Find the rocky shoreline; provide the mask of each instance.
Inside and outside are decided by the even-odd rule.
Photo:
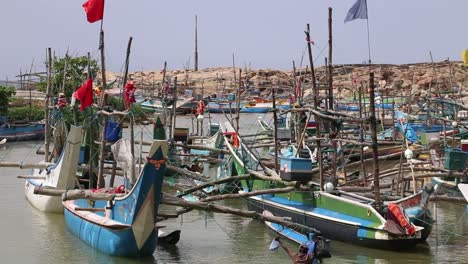
[[[380,82],[379,91],[388,95],[399,96],[409,94],[416,96],[425,96],[429,90],[444,93],[458,91],[467,84],[468,68],[459,61],[452,62],[446,61],[433,63],[421,63],[394,65],[390,64],[375,64],[371,66],[375,74],[376,83]],[[222,89],[226,92],[234,91],[239,85],[239,67],[234,75],[233,67],[220,67],[218,68],[205,68],[198,71],[190,70],[173,70],[167,71],[166,76],[170,79],[177,77],[179,89],[190,88],[203,89],[205,94],[211,94]],[[242,82],[251,84],[250,86],[262,90],[273,87],[288,89],[293,87],[294,75],[292,70],[287,71],[271,69],[243,69],[241,74]],[[333,65],[333,80],[335,91],[341,93],[346,96],[352,93],[353,87],[357,87],[362,81],[368,81],[369,65],[361,64],[353,64],[351,65]],[[129,77],[133,79],[142,90],[158,89],[161,85],[163,73],[160,69],[156,71],[141,71],[129,73]],[[315,68],[318,82],[327,85],[327,79],[325,66]],[[310,70],[302,69],[296,69],[296,76],[305,76],[305,88],[310,84]],[[106,72],[108,82],[121,78],[121,73]]]

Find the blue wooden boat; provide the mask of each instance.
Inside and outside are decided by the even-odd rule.
[[[252,102],[250,102],[246,104],[240,110],[241,113],[266,113],[272,110],[273,109],[273,105],[272,102],[260,103]]]
[[[0,126],[0,139],[7,139],[7,141],[12,141],[33,140],[39,140],[44,138],[45,124],[38,123],[34,124],[10,124],[6,123]]]
[[[122,197],[117,197],[112,201],[104,201],[84,199],[64,201],[65,213],[65,219],[68,229],[74,234],[91,246],[109,255],[132,257],[138,257],[151,256],[157,246],[158,232],[155,227],[163,180],[166,168],[165,159],[167,152],[167,140],[154,140],[149,157],[137,181],[129,193]]]
[[[236,103],[234,102],[216,102],[210,101],[206,107],[206,109],[211,113],[231,113],[229,112],[235,113],[236,111]],[[245,102],[240,102],[240,108],[242,108],[244,106]]]
[[[282,225],[266,221],[265,220],[265,224],[271,229],[277,233],[299,244],[302,244],[308,242],[309,240],[308,236]],[[264,210],[262,214],[265,216],[274,216],[270,211]]]
[[[240,109],[240,112],[243,113],[266,113],[273,109],[270,107],[261,107],[253,106],[251,107],[244,107]]]

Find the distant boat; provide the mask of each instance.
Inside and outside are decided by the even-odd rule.
[[[81,199],[67,201],[63,202],[65,209],[65,222],[70,231],[91,246],[109,255],[128,257],[140,257],[151,256],[154,252],[158,242],[158,231],[155,227],[158,215],[158,209],[166,166],[164,161],[167,154],[167,140],[154,140],[150,150],[148,160],[141,171],[140,176],[129,193],[122,197],[117,197],[112,201]],[[77,210],[81,207],[85,210]]]
[[[206,109],[211,113],[235,113],[236,111],[236,103],[234,102],[216,102],[210,101],[206,107]],[[245,102],[240,102],[240,108],[242,108],[245,104]]]
[[[6,123],[0,126],[0,138],[6,139],[9,141],[14,141],[35,140],[39,140],[44,138],[45,130],[45,124],[38,123],[32,124],[10,124]]]
[[[176,105],[176,113],[179,114],[187,114],[191,113],[193,109],[197,107],[197,103],[192,96],[188,98],[181,98],[177,100]],[[139,98],[141,99],[137,99],[137,103],[139,103],[144,110],[160,112],[162,112],[163,108],[163,105],[161,99],[157,99]],[[167,107],[168,111],[171,111],[173,102],[169,101]]]
[[[266,113],[272,110],[273,109],[273,105],[272,102],[258,103],[254,103],[250,102],[246,104],[240,110],[241,113]]]

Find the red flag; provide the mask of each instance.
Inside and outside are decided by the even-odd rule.
[[[88,79],[82,86],[78,88],[76,92],[74,93],[74,97],[79,100],[81,104],[80,109],[82,112],[88,106],[92,105],[93,103],[93,98],[92,83],[92,79]]]
[[[88,22],[93,23],[102,19],[103,18],[104,10],[104,0],[88,0],[82,5],[86,13]]]

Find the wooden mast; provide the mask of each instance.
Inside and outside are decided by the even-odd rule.
[[[101,188],[105,186],[105,182],[103,174],[104,172],[104,167],[105,145],[106,141],[105,140],[105,135],[106,117],[103,117],[102,126],[101,136],[101,140],[99,156],[99,166],[98,175],[97,188]],[[101,65],[102,87],[102,91],[100,96],[99,105],[101,109],[105,106],[105,91],[106,87],[105,64],[104,41],[104,32],[102,29],[102,24],[101,22],[100,41]]]
[[[130,130],[130,142],[131,160],[130,181],[131,184],[134,184],[136,182],[135,167],[135,160],[134,139],[134,117],[132,112],[129,108],[130,114],[129,112]],[[125,67],[123,79],[123,83],[124,89],[127,82],[129,65],[129,58],[131,49],[132,39],[134,38],[130,37],[128,42],[126,54]]]
[[[194,62],[195,65],[193,70],[198,71],[198,34],[197,25],[198,27],[197,19],[197,15],[195,15],[195,45]]]
[[[49,152],[50,138],[49,139],[50,130],[49,111],[50,97],[51,81],[52,75],[51,77],[52,71],[52,61],[51,48],[47,48],[47,86],[46,91],[45,112],[45,161],[49,163]]]
[[[382,208],[380,195],[379,174],[378,152],[377,131],[377,126],[375,110],[375,91],[374,78],[374,74],[372,71],[370,74],[369,86],[370,86],[370,96],[369,100],[370,104],[370,125],[371,129],[372,147],[373,156],[374,170],[374,180],[373,185],[374,183],[375,204],[376,210],[380,212]]]
[[[272,97],[273,103],[272,101],[273,107],[273,113],[274,131],[274,149],[275,153],[274,158],[274,164],[275,168],[274,169],[277,174],[278,172],[279,167],[278,164],[278,146],[277,129],[277,125],[276,98],[276,93],[275,89],[272,89]]]
[[[328,31],[329,35],[328,44],[328,52],[329,50],[328,59],[328,79],[329,91],[328,98],[329,104],[328,108],[333,111],[333,75],[332,54],[332,9],[333,8],[329,7],[328,12],[329,17],[328,18]]]
[[[236,128],[239,132],[240,111],[240,92],[242,85],[241,77],[242,71],[241,67],[239,70],[239,83],[236,94]]]
[[[328,62],[328,109],[333,111],[333,104],[334,106],[333,98],[334,100],[333,93],[333,75],[332,56],[333,52],[332,45],[332,9],[330,6],[328,9],[328,38],[329,36],[328,43],[328,59],[326,65]],[[333,178],[336,175],[337,165],[337,154],[338,144],[342,144],[336,141],[332,141],[333,149],[331,164],[330,169],[331,167],[331,174]],[[335,137],[337,137],[339,132],[335,122],[330,122],[331,126],[331,133],[335,133]],[[346,175],[345,178],[346,180]]]
[[[316,79],[313,62],[313,58],[312,53],[310,35],[310,26],[308,23],[306,32],[305,30],[308,51],[309,61],[311,69],[311,76],[312,86],[314,93],[314,110],[318,111],[319,97],[319,92],[317,88]],[[317,148],[317,163],[319,167],[320,181],[320,189],[323,190],[324,181],[323,174],[322,159],[321,148],[321,144],[320,140],[316,140]],[[315,114],[316,130],[316,134],[317,138],[321,138],[320,127],[320,123],[319,116]],[[304,125],[307,126],[307,123]],[[300,146],[297,147],[300,148]]]
[[[174,77],[173,97],[172,116],[171,134],[171,138],[174,140],[175,133],[176,119],[176,113],[177,95],[177,76]]]

